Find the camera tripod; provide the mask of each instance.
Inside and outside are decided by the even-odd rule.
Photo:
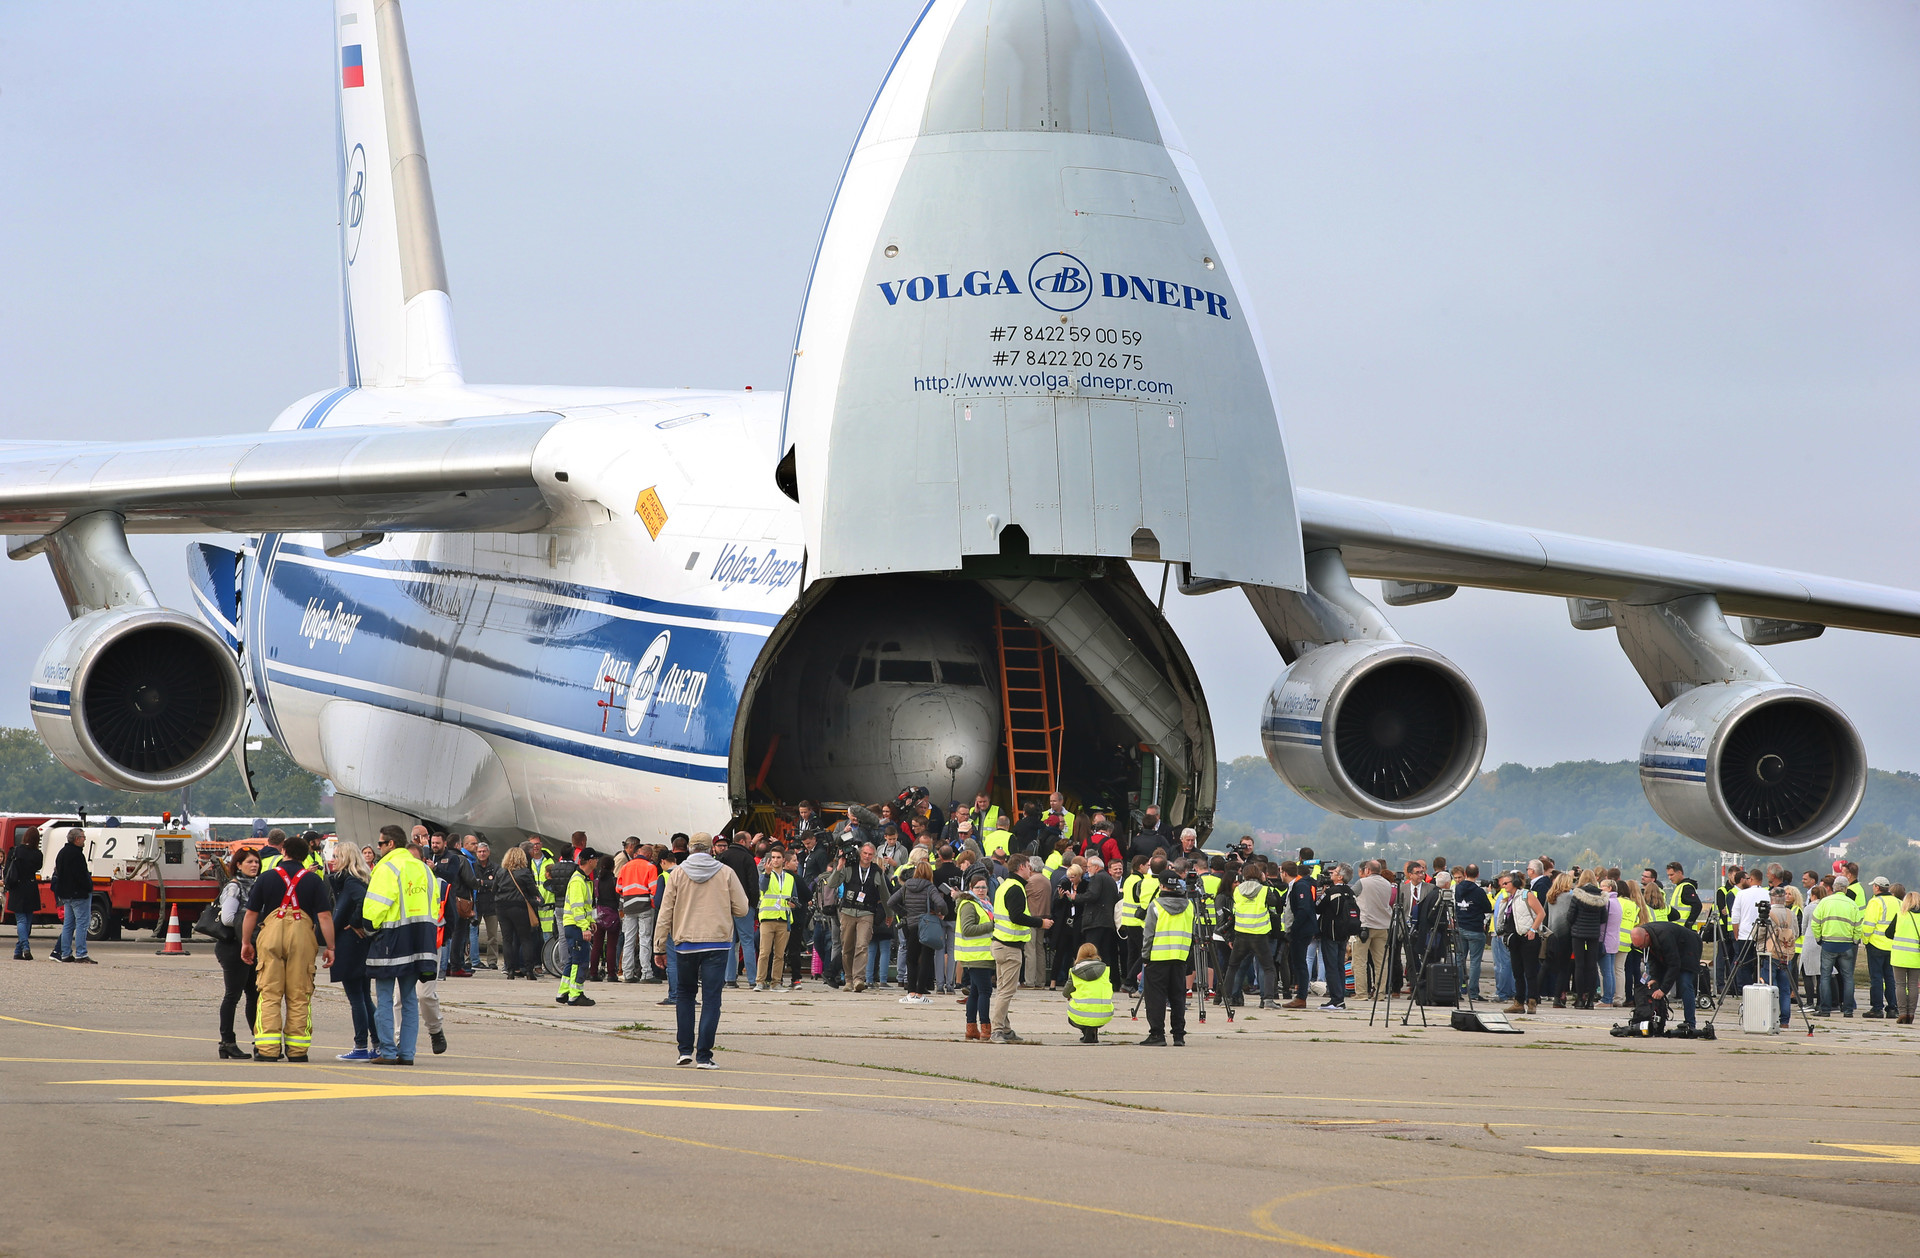
[[[1372,1026],[1381,1004],[1381,996],[1384,991],[1386,1006],[1382,1025],[1390,1024],[1394,991],[1389,981],[1394,960],[1401,955],[1408,931],[1406,904],[1408,896],[1400,893],[1395,898],[1390,915],[1385,963],[1383,967],[1388,973],[1377,975],[1373,980],[1373,996],[1368,1025]],[[1410,967],[1406,975],[1410,994],[1416,981],[1415,973]],[[1420,1009],[1423,1027],[1428,1026],[1423,1005]],[[1411,1013],[1410,1009],[1403,1011],[1403,1026]],[[1416,1004],[1409,994],[1409,1006]],[[1406,884],[1401,885],[1404,892]]]
[[[1771,906],[1764,906],[1756,918],[1748,939],[1736,941],[1729,962],[1717,979],[1711,1002],[1712,1012],[1705,1024],[1710,1033],[1715,1026],[1728,992],[1732,989],[1735,979],[1749,958],[1756,958],[1756,980],[1773,986],[1775,967],[1785,964],[1790,968],[1789,1012],[1798,1008],[1809,1037],[1814,1033],[1813,1013],[1808,1007],[1800,991],[1800,974],[1791,972],[1798,969],[1798,962],[1779,963],[1769,955],[1763,958],[1767,977],[1761,981],[1761,960],[1755,937],[1769,926]],[[1718,940],[1720,947],[1725,945],[1724,928]]]

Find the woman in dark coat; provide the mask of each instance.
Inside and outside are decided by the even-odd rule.
[[[6,863],[4,885],[5,911],[14,916],[17,932],[14,960],[31,960],[30,933],[33,915],[40,910],[40,892],[37,879],[44,858],[40,849],[41,835],[37,827],[29,826],[19,831]]]
[[[1575,1008],[1590,1009],[1594,1007],[1599,983],[1598,963],[1601,956],[1603,935],[1609,916],[1607,897],[1599,888],[1593,870],[1582,871],[1580,883],[1572,893],[1573,902],[1570,928],[1573,963]]]
[[[354,1050],[336,1056],[341,1061],[370,1061],[374,1044],[372,982],[366,964],[371,934],[364,913],[365,894],[372,873],[360,848],[350,843],[337,842],[326,879],[332,894],[336,947],[328,978],[340,984],[349,1004],[354,1032]]]
[[[500,870],[492,882],[496,913],[501,927],[505,978],[537,978],[542,938],[537,918],[538,890],[525,851],[515,846],[504,854]]]

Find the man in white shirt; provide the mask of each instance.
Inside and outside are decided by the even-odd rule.
[[[1384,862],[1370,861],[1361,864],[1362,875],[1356,886],[1364,944],[1365,963],[1363,968],[1356,954],[1356,979],[1364,972],[1366,1000],[1372,1001],[1387,984],[1388,941],[1393,891],[1393,884],[1384,877]]]
[[[1743,947],[1737,942],[1733,950],[1742,954],[1739,968],[1733,977],[1731,990],[1738,991],[1745,985],[1755,981],[1757,950],[1765,941],[1755,940],[1753,933],[1760,904],[1768,902],[1770,893],[1764,882],[1764,871],[1757,867],[1744,872],[1741,889],[1735,893],[1731,904],[1735,941],[1752,941],[1753,947]]]

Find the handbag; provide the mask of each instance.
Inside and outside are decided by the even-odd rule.
[[[945,933],[940,917],[930,912],[920,916],[918,927],[918,940],[923,947],[936,949],[943,948],[945,944]]]
[[[218,900],[207,904],[194,922],[193,930],[218,942],[235,942],[237,937],[234,928],[220,920]]]

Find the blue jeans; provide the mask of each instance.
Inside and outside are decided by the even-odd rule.
[[[32,914],[28,912],[20,912],[15,914],[17,935],[16,948],[16,958],[30,952],[30,932],[32,921]]]
[[[1344,960],[1345,944],[1329,939],[1320,939],[1315,953],[1320,962],[1320,969],[1324,972],[1328,1002],[1344,1005],[1346,994]]]
[[[890,939],[884,941],[874,940],[869,950],[867,969],[865,979],[869,987],[886,981],[894,947],[894,940]]]
[[[667,999],[677,1002],[679,998],[681,978],[678,951],[669,943],[667,954]]]
[[[1695,1025],[1696,999],[1696,973],[1694,969],[1689,970],[1678,975],[1675,988],[1681,998],[1685,1024],[1690,1027]],[[1676,992],[1668,992],[1669,997]]]
[[[1789,1026],[1793,988],[1797,966],[1791,963],[1780,963],[1764,958],[1760,962],[1760,973],[1762,980],[1775,986],[1778,992],[1780,1004],[1780,1026]]]
[[[1850,1013],[1856,1009],[1854,987],[1855,955],[1856,945],[1851,943],[1822,941],[1820,963],[1820,1008],[1825,1013],[1839,1008]]]
[[[754,918],[751,914],[734,918],[734,946],[727,949],[725,979],[729,984],[737,979],[741,965],[740,948],[744,946],[744,964],[750,979],[758,973],[757,930]]]
[[[1610,1006],[1616,999],[1615,953],[1607,953],[1603,951],[1600,957],[1600,973],[1602,980],[1602,1001]]]
[[[1457,932],[1457,951],[1461,972],[1461,978],[1467,990],[1476,998],[1480,998],[1482,958],[1487,945],[1487,933],[1483,931],[1470,931],[1462,929]]]
[[[942,921],[944,943],[934,956],[934,980],[936,989],[948,989],[957,985],[951,956],[954,942],[955,923],[951,921]]]
[[[1891,961],[1892,951],[1875,948],[1869,945],[1867,949],[1867,962],[1870,1004],[1872,1011],[1884,1011],[1890,1016],[1897,1016],[1897,998],[1895,992]]]
[[[1514,996],[1512,962],[1510,950],[1505,945],[1496,945],[1493,950],[1495,973],[1495,999],[1500,1000],[1511,1001]]]
[[[969,1023],[990,1024],[990,1004],[995,984],[996,972],[992,966],[974,966],[962,970],[966,987],[966,1015]]]
[[[92,902],[90,897],[60,901],[64,911],[61,933],[55,952],[59,956],[83,958],[87,956],[87,937],[92,914]]]
[[[677,1026],[679,1051],[683,1054],[693,1053],[697,1061],[711,1061],[721,1011],[721,994],[730,950],[712,949],[682,955],[683,979],[677,1002]],[[699,1000],[698,1039],[695,1032],[695,995],[697,989]]]
[[[343,979],[341,986],[350,1008],[353,1028],[355,1049],[368,1049],[372,1035],[373,1013],[371,983],[371,978],[363,977]]]
[[[388,1059],[399,1058],[412,1061],[417,1043],[420,1019],[417,984],[417,972],[409,970],[396,977],[382,976],[374,979],[374,998],[373,1015],[376,1038],[375,1056]],[[398,988],[401,1015],[398,1036],[396,1041],[394,1001],[396,984]]]

